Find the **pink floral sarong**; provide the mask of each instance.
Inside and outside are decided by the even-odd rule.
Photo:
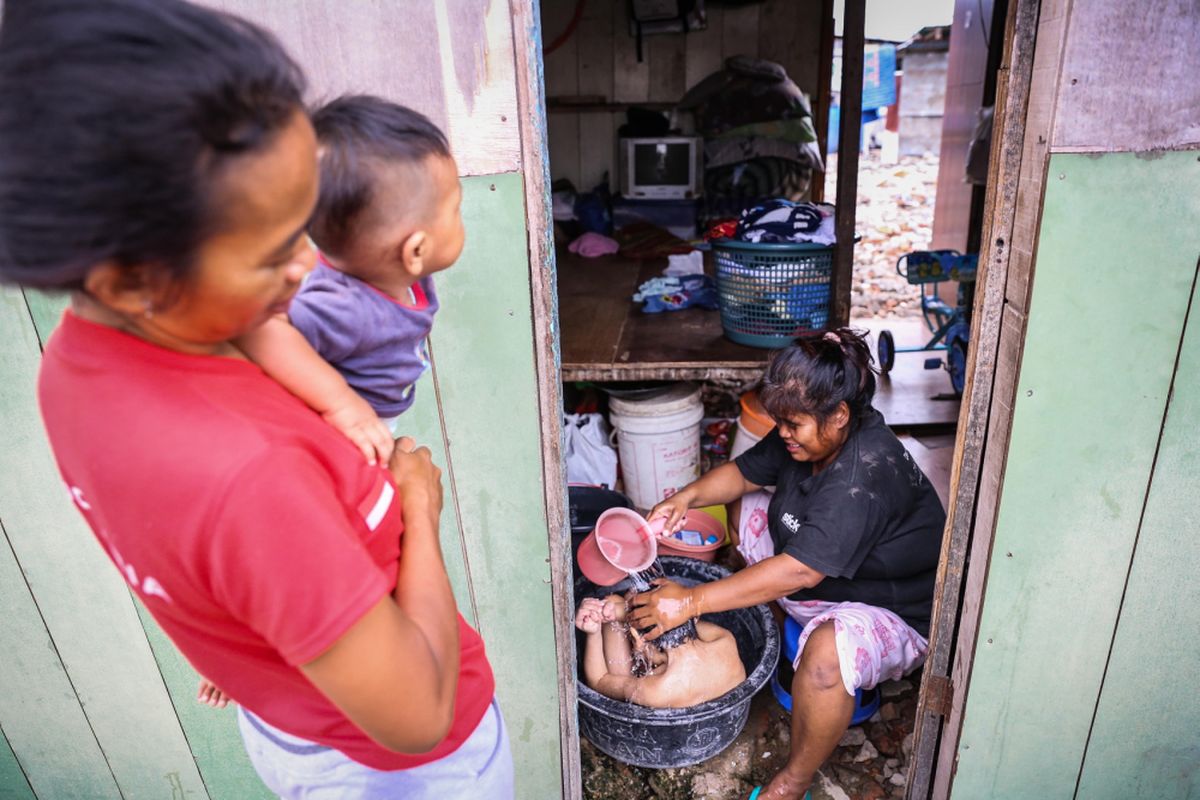
[[[884,681],[897,679],[923,665],[928,649],[928,641],[890,610],[855,602],[795,601],[783,598],[777,601],[784,611],[803,626],[793,667],[798,666],[807,638],[822,624],[832,619],[843,684],[849,694],[853,694],[858,687],[869,689]],[[767,507],[772,496],[762,490],[743,496],[739,525],[739,551],[750,565],[775,555],[774,545],[767,527]]]

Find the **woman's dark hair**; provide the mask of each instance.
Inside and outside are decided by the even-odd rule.
[[[81,289],[89,268],[108,259],[119,265],[149,264],[162,269],[173,283],[187,276],[201,243],[225,223],[220,206],[222,179],[239,157],[260,151],[302,105],[304,75],[272,35],[242,19],[177,0],[6,0],[0,34],[0,281],[58,290]]]
[[[319,198],[310,227],[311,237],[323,251],[334,254],[344,253],[355,234],[362,214],[370,205],[381,165],[394,164],[418,164],[429,156],[450,157],[449,144],[443,132],[423,114],[401,105],[370,95],[344,95],[312,111],[312,122],[322,149]]]
[[[853,421],[857,421],[870,405],[876,389],[875,373],[872,357],[863,333],[846,327],[831,331],[807,334],[797,339],[794,345],[775,353],[769,362],[759,393],[760,401],[769,414],[776,419],[790,419],[799,414],[808,414],[822,424],[842,402],[847,404]]]

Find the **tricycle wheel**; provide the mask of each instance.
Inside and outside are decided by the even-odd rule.
[[[967,364],[967,340],[960,335],[951,339],[947,349],[946,364],[953,390],[956,395],[961,395],[964,390]]]
[[[893,335],[890,330],[881,330],[878,335],[877,348],[877,356],[878,364],[881,374],[887,375],[894,366],[895,350],[895,345]]]

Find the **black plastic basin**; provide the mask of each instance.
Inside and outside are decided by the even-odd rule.
[[[580,666],[578,685],[580,730],[597,748],[621,762],[640,767],[663,768],[689,766],[715,756],[732,743],[745,726],[752,697],[768,683],[776,667],[780,646],[778,630],[766,605],[705,615],[701,618],[725,628],[733,634],[748,678],[728,693],[705,703],[682,709],[655,709],[606,697],[589,688],[581,677],[585,635],[577,631],[577,653]],[[667,576],[686,586],[726,577],[731,573],[718,565],[684,557],[662,556],[659,560]],[[576,606],[585,597],[601,597],[629,590],[631,583],[628,579],[612,587],[598,587],[581,577],[575,583]]]

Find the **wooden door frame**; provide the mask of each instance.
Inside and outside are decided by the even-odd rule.
[[[1011,0],[1006,20],[1005,51],[1000,66],[978,273],[966,379],[951,478],[951,494],[934,598],[929,653],[922,676],[906,800],[949,797],[963,714],[1005,466],[1023,339],[1027,295],[1013,293],[1010,283],[1028,287],[1033,257],[1014,256],[1013,236],[1036,239],[1036,226],[1018,228],[1022,210],[1039,209],[1049,136],[1031,128],[1030,100],[1041,0]],[[1035,186],[1022,186],[1022,166],[1039,176]],[[1035,205],[1018,203],[1031,190],[1037,193]],[[1032,114],[1035,127],[1043,115]],[[1022,241],[1032,251],[1035,241]]]
[[[522,176],[524,181],[537,390],[542,441],[542,467],[549,546],[553,613],[557,652],[560,741],[562,764],[562,797],[579,798],[582,794],[577,703],[571,539],[569,530],[565,462],[563,456],[561,365],[556,277],[554,258],[540,16],[539,0],[508,0],[512,18]]]

